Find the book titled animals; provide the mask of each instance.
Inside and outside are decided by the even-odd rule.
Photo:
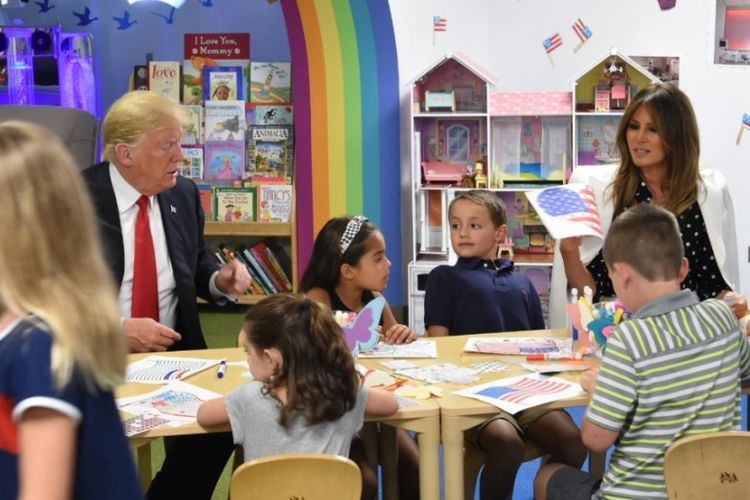
[[[218,184],[231,185],[236,181],[241,181],[245,167],[245,157],[244,153],[245,145],[244,141],[209,141],[204,144],[204,155],[205,159],[204,164],[205,179],[212,181]]]
[[[245,103],[242,101],[226,101],[214,100],[205,102],[205,119],[204,138],[206,142],[211,141],[244,141],[246,128],[245,115]]]
[[[288,184],[257,184],[258,202],[258,222],[288,222],[291,218],[291,214],[293,203],[293,186]]]
[[[223,222],[235,223],[240,222],[254,222],[256,219],[255,215],[256,203],[256,192],[255,187],[239,187],[217,186],[214,189],[214,208],[215,220]]]
[[[250,101],[254,103],[287,103],[291,102],[291,62],[250,62]]]
[[[254,126],[250,128],[247,144],[247,172],[248,176],[258,175],[262,176],[281,177],[291,176],[293,170],[292,165],[293,148],[292,141],[292,129],[288,126]]]

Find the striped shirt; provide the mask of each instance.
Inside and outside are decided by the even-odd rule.
[[[700,303],[692,290],[683,290],[674,294],[657,299],[643,307],[628,321],[620,325],[608,340],[593,396],[586,415],[592,423],[620,434],[600,490],[593,498],[667,498],[663,473],[663,458],[669,444],[684,436],[711,432],[740,429],[741,420],[739,380],[750,381],[750,349],[731,309],[721,301],[713,299]]]

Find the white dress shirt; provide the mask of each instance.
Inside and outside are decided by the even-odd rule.
[[[133,285],[135,225],[139,209],[136,203],[141,194],[122,177],[116,167],[110,163],[109,170],[118,208],[123,241],[124,259],[123,277],[119,292],[119,298],[120,312],[124,318],[131,318],[132,289]],[[150,210],[150,228],[154,247],[156,263],[159,304],[159,322],[171,328],[175,327],[177,301],[177,297],[174,291],[176,285],[170,259],[159,205],[156,201],[155,196],[149,196]]]

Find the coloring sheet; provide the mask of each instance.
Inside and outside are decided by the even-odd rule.
[[[359,358],[437,358],[437,350],[435,340],[417,340],[408,344],[389,344],[382,342],[377,343],[372,350],[364,351],[360,351]]]
[[[476,376],[478,371],[470,368],[460,367],[456,365],[448,363],[437,364],[411,368],[405,368],[394,370],[398,374],[430,384],[445,382],[463,384],[469,384],[480,379]]]
[[[585,394],[579,384],[570,382],[561,378],[553,377],[547,377],[537,374],[501,379],[456,391],[453,394],[476,399],[493,405],[509,413],[513,414],[535,406],[550,402],[579,396]]]
[[[117,399],[118,408],[122,411],[134,415],[155,415],[167,420],[171,425],[178,425],[191,422],[195,420],[198,408],[204,401],[221,397],[220,394],[180,381],[172,381],[167,385],[154,391],[136,396]]]
[[[181,379],[197,373],[205,369],[220,363],[220,360],[216,360],[195,358],[179,358],[157,355],[152,355],[145,358],[129,364],[126,371],[126,382],[150,384],[162,384]]]
[[[547,230],[554,239],[559,239],[578,236],[593,236],[602,239],[604,235],[599,217],[599,213],[594,192],[591,187],[581,184],[571,184],[524,192],[533,206]]]
[[[487,337],[483,338],[468,338],[464,347],[464,351],[502,355],[521,355],[551,353],[570,352],[572,348],[572,340],[563,338],[527,337]]]

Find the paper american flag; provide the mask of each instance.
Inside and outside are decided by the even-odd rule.
[[[562,39],[559,33],[557,33],[550,37],[544,40],[543,45],[545,49],[548,54],[558,48],[562,45]]]
[[[566,185],[550,187],[542,190],[527,191],[525,194],[537,212],[542,222],[553,238],[558,239],[576,236],[595,236],[600,238],[604,236],[599,215],[596,198],[593,190],[589,186],[582,184],[570,184]]]
[[[579,18],[572,26],[572,27],[582,44],[592,36],[592,33],[589,27],[583,23],[583,21]]]
[[[569,388],[568,384],[548,379],[540,379],[528,377],[523,377],[511,384],[503,386],[488,387],[478,392],[478,394],[488,397],[516,404],[525,402],[530,398],[541,395],[547,395],[562,392]]]
[[[434,16],[433,19],[433,31],[438,32],[442,32],[447,31],[447,19],[440,16]]]
[[[516,413],[534,406],[568,398],[578,397],[584,393],[578,384],[558,377],[545,377],[537,375],[523,375],[494,381],[452,392],[456,395],[473,398],[498,407],[512,414]]]

